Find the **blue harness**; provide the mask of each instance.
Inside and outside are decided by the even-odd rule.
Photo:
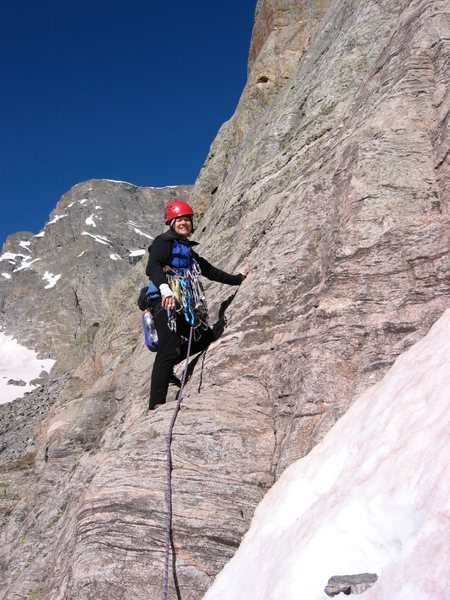
[[[174,240],[171,251],[171,256],[168,265],[175,275],[183,276],[187,270],[191,269],[193,261],[191,246],[178,240]],[[158,299],[161,295],[158,287],[154,284],[152,280],[149,280],[147,295],[151,301]]]
[[[190,245],[182,242],[178,240],[175,240],[172,247],[172,251],[169,266],[177,272],[182,271],[182,272],[187,269],[191,269],[193,260],[192,255],[192,250]]]

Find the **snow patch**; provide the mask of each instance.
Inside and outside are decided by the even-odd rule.
[[[139,187],[134,184],[124,181],[108,179],[104,179],[101,181],[105,181],[115,183],[120,183],[132,186],[133,187]]]
[[[13,272],[17,272],[30,267],[32,264],[43,259],[38,258],[34,259],[30,256],[28,257],[24,257],[24,259],[20,265],[15,269],[14,268]]]
[[[18,245],[29,251],[29,247],[31,243],[30,241],[20,241]]]
[[[76,204],[80,204],[83,205],[87,202],[90,201],[86,198],[81,198],[83,199],[78,199],[80,200],[73,201],[67,205],[67,208],[71,208],[72,207]]]
[[[8,402],[21,397],[27,392],[33,390],[36,386],[29,383],[38,377],[44,371],[48,373],[56,361],[49,359],[38,359],[35,352],[19,344],[16,339],[0,331],[0,404]],[[18,381],[23,381],[27,385],[23,386],[8,384],[9,380]]]
[[[149,239],[154,239],[154,237],[146,233],[142,232],[134,222],[130,221],[129,220],[127,224],[136,232],[136,233],[145,237]]]
[[[129,253],[129,256],[132,257],[142,256],[145,254],[145,250],[141,249],[143,250],[134,250]]]
[[[96,224],[94,218],[94,214],[92,214],[85,220],[85,224],[91,226],[95,228],[96,226]]]
[[[11,275],[7,273],[3,272],[2,275],[3,277],[7,279],[11,279]]]
[[[49,289],[55,286],[57,282],[60,278],[62,274],[59,274],[55,275],[47,271],[46,271],[43,276],[42,278],[43,280],[48,282],[48,285],[45,286],[44,289]]]
[[[110,254],[110,259],[116,261],[121,260],[121,257],[119,255],[115,254]]]
[[[106,237],[97,235],[90,234],[89,232],[84,231],[80,234],[88,236],[92,238],[99,243],[106,245],[111,245],[111,243]]]
[[[13,272],[17,272],[24,269],[29,267],[35,262],[41,260],[40,258],[33,259],[32,256],[25,255],[17,253],[6,252],[0,256],[0,261],[4,260],[8,260],[11,264],[16,266]],[[17,267],[17,261],[21,261]]]
[[[450,521],[448,466],[450,459],[448,436],[450,425],[450,312],[449,309],[424,338],[400,356],[381,382],[367,390],[308,455],[292,464],[282,475],[256,509],[251,525],[236,554],[217,577],[203,600],[235,600],[239,598],[257,598],[261,600],[325,600],[324,588],[331,576],[375,572],[380,579],[364,594],[364,600],[412,600],[443,600],[448,597],[448,578]]]
[[[179,185],[175,185],[159,186],[161,187],[155,186],[145,186],[146,188],[151,189],[159,190],[166,189],[175,189],[181,186],[188,186],[193,184],[181,184]]]
[[[9,252],[6,252],[1,255],[0,256],[0,261],[7,260],[14,265],[17,259],[18,258],[23,258],[23,259],[27,258],[26,255],[13,253]]]
[[[33,236],[36,238],[40,238],[45,236],[45,231],[41,231],[41,232]]]
[[[56,223],[58,221],[68,216],[65,214],[61,215],[56,215],[52,220],[47,223],[47,225],[51,225]]]

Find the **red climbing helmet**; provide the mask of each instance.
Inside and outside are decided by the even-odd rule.
[[[165,223],[167,224],[174,219],[183,216],[193,216],[194,214],[192,209],[190,205],[183,201],[179,200],[174,200],[168,204],[165,208]]]

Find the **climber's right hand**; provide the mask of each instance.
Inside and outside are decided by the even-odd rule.
[[[167,310],[175,310],[176,307],[174,294],[170,296],[162,296],[161,303],[162,307]]]
[[[161,295],[161,304],[164,309],[169,310],[175,310],[176,306],[175,301],[175,297],[170,287],[167,283],[162,283],[159,287]]]

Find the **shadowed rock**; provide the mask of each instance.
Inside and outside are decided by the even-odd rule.
[[[355,594],[361,594],[371,587],[377,581],[378,577],[376,574],[363,573],[354,575],[336,576],[331,577],[324,590],[328,596],[333,597],[342,593],[346,595]]]

